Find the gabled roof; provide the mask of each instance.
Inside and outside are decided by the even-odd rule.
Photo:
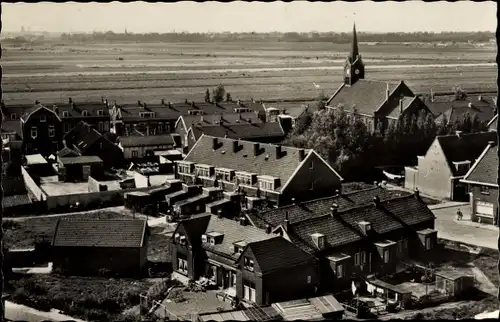
[[[452,162],[469,161],[472,163],[479,157],[489,143],[490,142],[497,142],[497,132],[481,132],[469,134],[438,136],[436,138],[442,150],[450,168],[455,175],[463,175],[466,173],[458,173]]]
[[[482,107],[475,104],[470,107],[466,104],[457,104],[457,102],[465,102],[463,101],[455,101],[450,108],[445,111],[434,120],[439,124],[445,120],[452,123],[464,120],[467,114],[472,118],[477,117],[480,121],[485,123],[490,122],[495,115],[495,112],[493,108],[487,104],[482,104]]]
[[[492,113],[490,119],[493,115],[494,110],[494,106],[483,98],[481,100],[477,99],[457,100],[433,100],[426,100],[425,103],[429,109],[436,117],[449,110],[456,107],[458,113],[461,111],[466,111],[470,109],[469,104],[470,102],[472,105],[474,110],[476,110],[476,113],[488,115],[488,114]],[[482,120],[483,117],[484,116],[478,115]]]
[[[232,169],[236,171],[243,171],[260,175],[269,175],[280,179],[280,187],[276,190],[281,190],[293,175],[302,162],[299,158],[299,149],[294,147],[281,146],[281,155],[277,159],[276,152],[276,145],[259,143],[260,153],[254,157],[254,142],[238,140],[239,150],[233,153],[233,143],[235,140],[202,135],[197,141],[184,160],[201,164],[205,164],[220,168]],[[218,149],[214,150],[213,146],[213,140],[217,140]],[[306,157],[313,150],[304,150]]]
[[[59,111],[59,115],[64,118],[69,118],[73,117],[77,118],[88,117],[102,117],[109,116],[109,107],[107,107],[105,103],[101,102],[84,102],[80,103],[72,101],[72,103],[60,104],[55,105]],[[86,112],[86,116],[84,116],[84,111]]]
[[[205,115],[184,115],[180,116],[177,122],[182,122],[187,130],[192,126],[199,126],[220,125],[222,119],[222,124],[232,125],[233,124],[256,123],[260,123],[262,122],[256,113],[253,110],[252,112],[234,113],[211,114]]]
[[[276,237],[255,242],[248,244],[247,246],[251,251],[263,274],[271,273],[279,270],[297,266],[299,265],[316,261],[316,258],[282,237],[278,236]]]
[[[355,108],[359,113],[369,115],[374,115],[374,112],[386,101],[387,87],[388,87],[391,94],[400,84],[389,83],[370,80],[360,79],[350,86],[343,84],[331,98],[327,102],[327,106],[334,108],[338,108],[338,105],[342,105],[346,111],[353,111]]]
[[[123,147],[136,147],[149,146],[170,145],[174,145],[174,140],[170,134],[164,134],[166,135],[161,135],[141,136],[137,135],[131,136],[124,136],[119,138],[120,144]]]
[[[80,155],[78,152],[67,147],[62,147],[64,148],[57,152],[57,157],[61,158],[70,157],[75,157]]]
[[[371,188],[355,191],[337,196],[333,196],[290,205],[274,209],[259,213],[248,214],[253,224],[264,230],[268,224],[272,227],[276,227],[284,222],[287,213],[290,224],[311,218],[323,216],[329,214],[332,204],[337,204],[339,210],[355,207],[372,203],[375,196],[377,196],[382,200],[391,199],[391,198],[410,195],[411,193],[394,190],[388,190],[381,187],[375,187]]]
[[[469,183],[483,183],[498,186],[496,179],[498,175],[498,168],[499,164],[498,153],[496,144],[489,144],[465,176],[463,181]]]
[[[206,230],[210,220],[212,216],[209,212],[204,214],[195,215],[187,219],[181,220],[178,225],[178,227],[181,226],[182,225],[186,233],[187,237],[192,244],[194,238],[201,236]]]
[[[85,164],[96,163],[102,163],[103,161],[100,157],[96,156],[76,156],[74,157],[59,157],[59,162],[60,162],[65,165]]]
[[[304,250],[310,252],[316,252],[318,250],[313,241],[311,235],[317,233],[324,234],[327,247],[332,248],[362,240],[368,237],[362,231],[359,226],[359,222],[364,221],[370,222],[372,226],[372,231],[374,235],[379,235],[405,228],[409,229],[418,224],[434,220],[434,216],[425,203],[419,198],[413,195],[408,196],[396,197],[380,202],[379,206],[372,204],[360,206],[348,209],[340,210],[333,216],[327,215],[313,218],[290,224],[287,233],[291,240],[293,242]]]
[[[100,133],[85,122],[81,121],[69,132],[64,136],[66,143],[71,146],[72,145],[77,148],[79,151],[83,152],[89,148],[101,139],[106,140]]]
[[[210,243],[203,243],[203,248],[208,251],[210,251],[223,256],[232,258],[232,260],[237,260],[240,254],[234,251],[234,243],[239,242],[252,243],[272,238],[277,235],[269,234],[262,230],[248,224],[246,225],[242,225],[237,221],[224,218],[220,218],[214,215],[211,215],[205,233],[216,232],[224,235],[220,244],[211,245]]]
[[[194,131],[195,139],[197,139],[203,134],[216,137],[225,137],[233,139],[238,139],[247,140],[261,138],[271,138],[284,137],[285,134],[279,122],[275,122],[271,123],[262,123],[221,125],[199,126],[193,127],[198,131]]]
[[[496,131],[497,127],[498,118],[498,114],[494,114],[496,115],[491,119],[487,125],[490,130],[492,130]]]
[[[416,100],[419,100],[419,98],[415,96],[412,97],[403,97],[399,100],[402,100],[403,107],[402,110],[400,104],[402,103],[396,103],[399,105],[395,107],[391,110],[391,112],[386,116],[398,119],[400,115],[405,112],[408,107]]]
[[[56,247],[102,247],[119,248],[142,247],[147,233],[147,221],[135,219],[133,220],[85,220],[59,219],[56,225],[52,245]]]
[[[25,122],[27,122],[32,115],[38,111],[44,109],[42,110],[46,110],[54,114],[56,118],[60,121],[61,121],[60,117],[51,109],[46,107],[43,105],[38,103],[33,106],[25,111],[25,113],[21,116],[21,120],[22,120]]]

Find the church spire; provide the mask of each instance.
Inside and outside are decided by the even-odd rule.
[[[355,24],[354,22],[353,31],[352,46],[350,55],[351,59],[351,62],[354,62],[359,55],[359,51],[358,44],[356,28]]]

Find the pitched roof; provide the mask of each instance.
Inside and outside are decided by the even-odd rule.
[[[26,186],[24,180],[22,176],[17,177],[11,176],[2,176],[2,184],[3,192],[4,196],[10,196],[24,194],[27,192]]]
[[[67,165],[83,164],[94,163],[102,163],[103,161],[100,157],[96,156],[76,156],[74,157],[59,157],[59,160],[62,164]]]
[[[64,136],[64,139],[68,145],[72,145],[82,152],[86,150],[101,139],[104,139],[100,133],[85,122],[81,121],[69,132]]]
[[[482,122],[486,123],[491,121],[495,114],[495,111],[487,104],[482,104],[482,106],[477,106],[475,103],[471,108],[466,104],[462,104],[462,102],[466,103],[468,102],[460,101],[456,101],[451,103],[455,104],[445,111],[434,120],[439,123],[445,120],[452,123],[464,120],[467,114],[472,118],[477,117]],[[457,102],[461,102],[459,105]]]
[[[361,79],[350,86],[343,84],[331,98],[327,101],[327,105],[335,109],[338,105],[342,105],[346,111],[353,111],[354,107],[360,113],[369,115],[373,115],[376,110],[386,101],[386,94],[388,85],[391,94],[400,84],[388,83],[384,82]]]
[[[312,262],[316,260],[316,258],[282,237],[278,236],[273,238],[251,243],[247,247],[251,249],[251,251],[261,270],[262,274],[270,273],[281,269],[288,268],[303,264],[307,262]]]
[[[174,140],[170,134],[163,135],[141,136],[138,135],[130,136],[124,136],[119,139],[120,143],[122,147],[136,147],[147,146],[170,145],[174,145]]]
[[[372,203],[375,196],[378,196],[381,200],[385,200],[401,196],[409,195],[411,193],[394,190],[388,190],[381,187],[372,187],[372,188],[355,191],[349,193],[303,202],[269,210],[264,212],[250,214],[248,215],[253,224],[264,230],[268,224],[272,227],[278,226],[284,222],[287,212],[289,223],[295,223],[310,218],[323,216],[330,213],[330,209],[333,203],[337,204],[340,210],[368,204]]]
[[[67,146],[65,147],[56,153],[59,158],[70,157],[75,157],[81,155],[76,151],[75,150],[68,148]]]
[[[247,139],[279,137],[284,137],[285,134],[279,122],[275,122],[271,123],[261,123],[222,125],[196,126],[197,131],[194,132],[196,140],[203,134],[216,137],[225,137],[233,139]]]
[[[429,109],[436,117],[449,110],[456,107],[458,111],[461,111],[469,109],[469,103],[471,103],[474,109],[477,113],[481,114],[485,113],[487,115],[494,112],[494,106],[483,98],[480,100],[473,100],[469,99],[465,100],[450,100],[442,101],[434,100],[436,101],[426,100],[425,103]]]
[[[52,113],[60,120],[59,116],[51,109],[39,103],[36,104],[30,108],[26,109],[24,113],[20,118],[26,122],[33,114],[42,109],[44,109],[51,112]]]
[[[109,107],[107,107],[105,103],[101,102],[83,102],[81,103],[73,101],[72,103],[57,104],[53,107],[57,107],[60,116],[64,118],[69,118],[76,117],[74,118],[90,117],[94,117],[101,116],[99,117],[109,116]],[[82,115],[86,111],[86,116]]]
[[[20,137],[22,137],[22,133],[21,122],[20,120],[13,120],[11,121],[7,120],[3,120],[1,126],[1,131],[4,133],[14,133]]]
[[[248,244],[253,242],[257,242],[275,237],[276,235],[267,233],[264,231],[250,225],[243,226],[237,221],[224,218],[220,218],[214,215],[211,215],[205,233],[215,232],[223,234],[222,243],[213,245],[209,243],[203,243],[203,247],[205,250],[214,252],[233,259],[233,260],[237,260],[240,254],[235,252],[233,244],[237,242],[244,242]]]
[[[488,126],[489,129],[492,130],[496,131],[497,127],[498,118],[498,114],[495,114],[495,115],[490,121],[487,126]]]
[[[399,103],[396,103],[399,105],[393,108],[388,115],[388,117],[399,118],[400,115],[412,104],[414,100],[418,100],[418,97],[414,96],[415,97],[403,97],[401,98]],[[403,105],[402,110],[400,105],[400,103],[401,105],[401,100]]]
[[[192,238],[196,236],[201,236],[206,230],[209,222],[211,218],[211,214],[207,213],[204,214],[194,215],[189,218],[180,221],[178,227],[182,225],[186,233],[188,239],[192,242]]]
[[[56,247],[106,247],[119,248],[142,247],[147,231],[147,221],[135,219],[133,220],[87,220],[59,219],[56,225],[52,245]]]
[[[204,115],[186,115],[180,116],[178,121],[184,122],[186,129],[194,125],[199,126],[218,125],[222,122],[224,124],[238,124],[251,122],[252,123],[260,123],[262,122],[256,113],[252,111],[253,112],[233,113],[212,114]]]
[[[469,134],[438,136],[436,138],[441,147],[450,169],[454,172],[455,175],[463,175],[466,173],[458,173],[452,162],[469,161],[474,162],[479,157],[486,147],[491,141],[496,143],[498,139],[496,132],[489,132],[481,132]]]
[[[280,190],[292,176],[302,162],[299,158],[299,149],[294,147],[281,146],[281,154],[279,158],[276,157],[276,145],[259,143],[260,154],[254,157],[254,142],[238,140],[239,150],[233,153],[233,144],[234,140],[225,138],[217,138],[210,136],[202,135],[197,141],[184,160],[202,164],[211,165],[215,167],[230,169],[252,173],[259,175],[267,175],[280,178],[280,187],[276,190]],[[218,148],[213,150],[213,139],[217,139]],[[306,156],[311,150],[305,150]]]
[[[497,181],[499,161],[498,156],[497,145],[489,144],[483,152],[476,162],[465,176],[464,181],[468,182],[485,183],[495,185],[497,185]]]
[[[403,228],[410,228],[415,225],[435,219],[434,215],[423,201],[415,196],[411,195],[409,196],[396,197],[385,201],[381,201],[378,207],[373,204],[360,206],[348,209],[340,210],[333,216],[327,215],[313,218],[290,224],[287,233],[291,240],[305,251],[314,252],[318,250],[313,241],[311,235],[317,233],[324,234],[327,246],[332,248],[354,242],[360,241],[366,237],[359,226],[359,222],[366,221],[371,223],[373,232],[378,235],[385,234]]]

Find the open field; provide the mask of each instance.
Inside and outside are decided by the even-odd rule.
[[[178,43],[124,44],[54,45],[29,48],[3,48],[3,90],[6,103],[31,103],[37,99],[46,104],[66,102],[69,96],[78,101],[99,101],[102,95],[123,104],[133,103],[139,100],[152,104],[157,103],[163,98],[169,101],[203,100],[205,89],[222,83],[235,99],[312,99],[323,91],[327,95],[332,94],[341,82],[343,63],[350,47],[346,44],[314,43],[255,43],[235,42],[231,43]],[[384,81],[394,81],[405,80],[416,92],[441,91],[450,91],[453,86],[460,86],[468,91],[492,90],[496,88],[497,69],[495,63],[496,49],[490,46],[480,47],[461,45],[440,48],[428,45],[380,44],[376,45],[361,44],[360,49],[366,65],[367,78]],[[314,87],[313,82],[320,85],[320,90]]]

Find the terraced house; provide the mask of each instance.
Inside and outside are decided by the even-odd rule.
[[[85,122],[100,133],[103,134],[110,131],[110,122],[109,105],[108,101],[104,99],[100,102],[77,103],[70,97],[67,104],[55,104],[52,108],[61,119],[63,124],[63,133],[67,134],[81,122]]]
[[[188,184],[200,184],[206,186],[217,186],[226,191],[239,192],[246,195],[247,204],[266,200],[271,203],[281,205],[291,202],[292,198],[307,200],[330,195],[341,186],[342,177],[320,156],[313,150],[295,148],[286,146],[267,144],[202,135],[187,155],[183,161],[176,161],[176,178]]]
[[[496,179],[499,162],[497,151],[497,144],[494,142],[490,142],[468,172],[461,181],[469,186],[471,210],[471,220],[477,222],[496,224],[498,223],[498,184]]]
[[[243,217],[239,222],[210,214],[201,214],[180,222],[172,237],[172,260],[175,278],[185,282],[191,279],[196,280],[202,277],[206,277],[215,285],[226,293],[230,297],[237,297],[250,304],[264,305],[283,300],[289,300],[298,299],[313,293],[318,282],[318,270],[316,258],[283,238],[249,225]]]
[[[390,197],[383,200],[379,197],[375,196],[372,203],[342,208],[335,202],[330,205],[330,209],[325,211],[320,207],[312,214],[308,214],[303,220],[294,215],[296,221],[290,222],[290,214],[299,214],[303,211],[299,208],[314,208],[315,201],[303,205],[299,204],[275,210],[283,212],[285,218],[281,224],[271,231],[282,236],[307,252],[314,255],[319,259],[321,284],[327,291],[336,291],[350,287],[352,280],[353,274],[368,276],[377,273],[394,273],[400,269],[399,264],[403,261],[417,260],[426,263],[432,259],[433,253],[437,238],[437,233],[434,229],[434,223],[435,217],[417,193]],[[319,205],[325,204],[320,200]]]
[[[343,82],[327,102],[327,107],[336,110],[342,109],[346,113],[360,117],[364,122],[370,131],[380,130],[384,130],[391,124],[404,117],[409,117],[423,113],[430,113],[429,109],[421,99],[415,95],[411,89],[402,81],[395,83],[389,83],[365,79],[365,65],[362,60],[358,45],[356,29],[354,25],[352,46],[351,51],[348,56],[344,68]]]

